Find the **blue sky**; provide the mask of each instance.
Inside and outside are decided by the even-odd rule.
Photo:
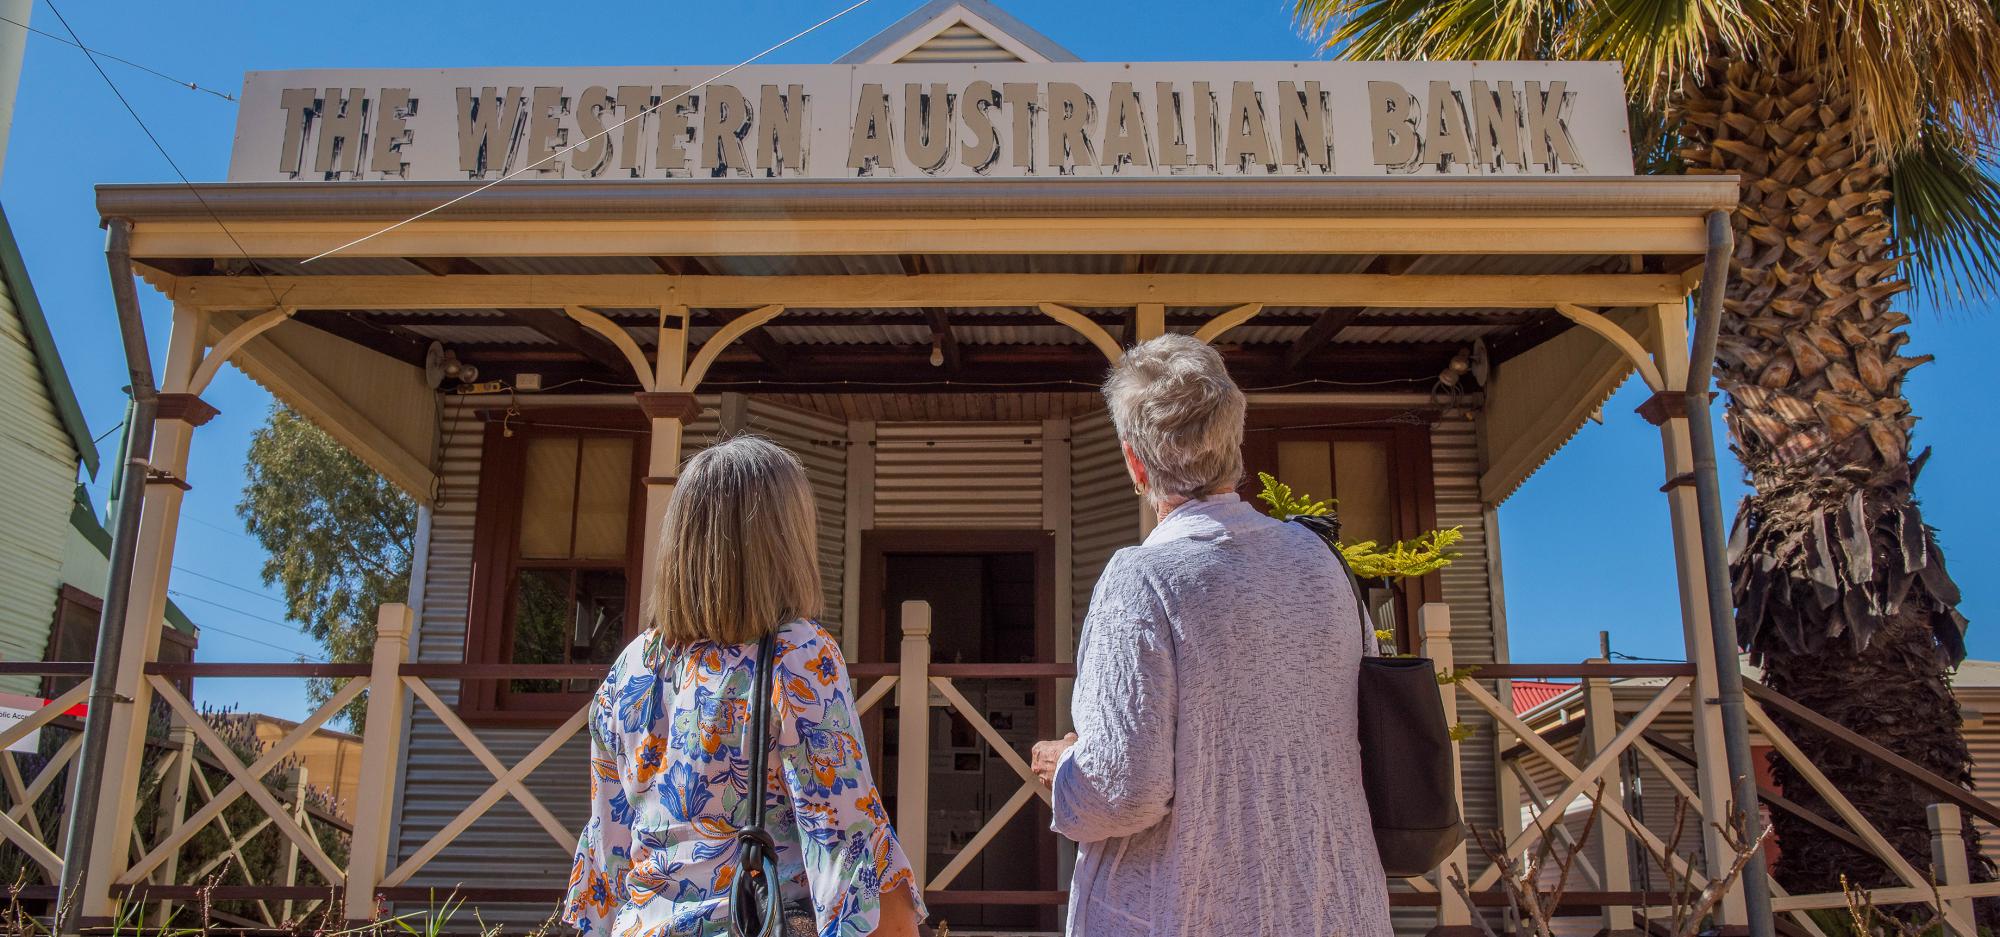
[[[233,95],[245,71],[282,68],[734,64],[845,6],[846,2],[598,3],[581,8],[517,2],[399,4],[391,16],[275,3],[57,3],[88,45]],[[1678,657],[1682,651],[1657,431],[1633,413],[1644,392],[1629,384],[1605,407],[1605,425],[1591,425],[1501,509],[1501,527],[1513,656],[1522,661],[1568,661],[1594,655],[1599,630],[1610,630],[1614,649],[1637,656]],[[0,193],[92,428],[111,430],[122,415],[124,375],[92,195],[98,182],[172,182],[176,176],[79,51],[31,35]],[[2000,657],[2000,631],[1987,628],[1999,594],[1983,576],[2000,555],[1993,538],[1979,535],[1997,520],[1985,482],[2000,456],[1987,412],[1992,382],[1984,372],[2000,333],[2000,316],[1985,304],[1918,316],[1910,350],[1939,357],[1912,375],[1908,391],[1921,418],[1917,444],[1937,447],[1919,491],[1966,594],[1973,657]],[[196,437],[173,589],[186,610],[204,625],[201,660],[289,660],[314,651],[312,642],[284,621],[275,594],[258,582],[262,553],[234,515],[249,436],[263,419],[270,397],[232,368],[206,394],[223,412]],[[1316,50],[1290,27],[1287,2],[1122,4],[1013,0],[1006,9],[1086,59],[1117,61],[1311,59]],[[104,66],[190,179],[223,179],[233,134],[236,105],[108,61]],[[919,5],[917,0],[875,0],[765,60],[772,62],[827,62]],[[199,699],[297,717],[304,693],[295,680],[202,681]],[[141,293],[156,357],[166,333],[167,304],[143,287]],[[31,25],[61,34],[61,25],[43,0]],[[1725,492],[1732,505],[1743,489],[1726,467]]]

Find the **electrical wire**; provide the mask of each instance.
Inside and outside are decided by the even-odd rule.
[[[488,182],[410,217],[306,259],[302,264],[308,264],[370,240],[448,208],[568,154],[660,109],[741,69],[861,7],[871,0],[858,0],[844,9],[792,36],[658,103],[637,112],[591,136],[562,149],[552,152],[535,162]]]
[[[227,588],[268,601],[282,605],[284,601],[264,592],[238,585],[229,581],[176,564],[171,568],[176,572],[196,577]]]
[[[254,270],[271,293],[274,306],[281,305],[282,297],[269,275],[258,261],[252,257],[201,194],[110,76],[98,61],[97,56],[82,40],[52,0],[43,0],[88,59],[115,96],[124,107],[191,194]]]
[[[87,47],[79,43],[0,15],[0,22],[18,27],[26,31],[78,49],[89,54],[94,54],[148,73],[188,89],[212,95],[231,102],[237,101],[233,95],[202,86],[194,82],[181,80],[144,64],[109,53]]]
[[[329,663],[325,658],[312,655],[298,649],[285,646],[250,635],[212,624],[197,624],[199,629],[210,630],[319,663]],[[281,622],[259,616],[179,590],[168,590],[171,596],[208,605],[255,620],[292,627]]]

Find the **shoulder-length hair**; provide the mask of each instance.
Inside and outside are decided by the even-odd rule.
[[[747,644],[791,620],[816,618],[822,610],[822,587],[817,559],[816,508],[804,469],[795,455],[763,438],[745,435],[728,439],[695,455],[683,466],[662,523],[658,541],[656,585],[648,598],[650,626],[670,645],[706,641],[727,644]]]

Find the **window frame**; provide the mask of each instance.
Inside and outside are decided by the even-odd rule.
[[[1255,472],[1275,466],[1279,441],[1384,442],[1389,452],[1392,537],[1406,540],[1437,527],[1431,423],[1410,424],[1405,413],[1346,409],[1281,407],[1252,408],[1248,411],[1243,447],[1245,479],[1238,489],[1243,498],[1262,507],[1256,496],[1262,489]],[[1442,601],[1441,576],[1435,572],[1403,583],[1397,597],[1396,647],[1410,651],[1420,650],[1415,630],[1417,611],[1424,603]],[[1329,495],[1313,492],[1317,498]]]
[[[623,642],[637,636],[641,605],[646,471],[650,447],[649,423],[637,408],[593,407],[557,407],[531,410],[488,409],[475,412],[484,425],[474,526],[474,549],[464,652],[466,664],[506,664],[512,661],[514,636],[512,622],[516,604],[515,584],[522,570],[564,568],[574,570],[616,568],[615,562],[577,560],[523,560],[519,553],[528,442],[538,438],[624,438],[633,441],[625,561],[627,616]],[[514,692],[508,679],[463,680],[457,708],[462,717],[488,723],[552,723],[562,719],[589,701],[590,691]]]

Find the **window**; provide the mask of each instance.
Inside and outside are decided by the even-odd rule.
[[[643,463],[646,453],[644,423],[637,413],[562,411],[524,419],[519,413],[487,424],[475,537],[476,551],[467,662],[514,664],[593,664],[610,662],[637,631]],[[461,708],[494,716],[562,712],[573,710],[598,683],[594,678],[528,678],[467,682]]]
[[[1365,419],[1326,411],[1253,410],[1249,417],[1244,446],[1246,483],[1241,492],[1249,500],[1262,488],[1256,473],[1269,472],[1298,492],[1320,499],[1336,499],[1344,543],[1373,540],[1385,544],[1419,535],[1434,526],[1428,426],[1361,426],[1329,428],[1324,424]],[[1435,575],[1389,588],[1370,589],[1369,605],[1376,610],[1377,626],[1396,631],[1398,648],[1414,650],[1408,631],[1418,605],[1441,597]]]
[[[59,589],[57,606],[44,661],[85,662],[94,660],[102,607],[101,598],[68,584],[63,584]],[[156,659],[163,663],[187,663],[192,661],[196,639],[169,624],[162,628],[161,642]],[[42,695],[52,700],[88,678],[47,676],[43,678]],[[192,677],[180,677],[173,681],[183,695],[192,697]]]

